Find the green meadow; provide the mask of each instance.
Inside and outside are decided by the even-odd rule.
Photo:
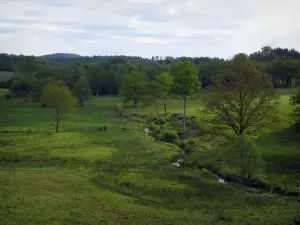
[[[284,196],[234,183],[221,184],[213,173],[205,169],[178,167],[171,166],[171,159],[182,151],[176,145],[160,142],[143,134],[145,123],[133,117],[124,119],[115,115],[114,106],[122,101],[117,97],[95,97],[86,103],[85,107],[79,109],[61,123],[60,133],[55,133],[53,118],[54,112],[53,108],[41,108],[39,103],[26,102],[21,99],[1,100],[0,135],[0,220],[2,225],[17,224],[295,224],[299,219],[300,206],[299,197]],[[275,183],[287,189],[299,193],[300,169],[300,140],[298,135],[291,131],[289,115],[292,109],[288,99],[295,89],[278,90],[280,97],[281,129],[257,138],[256,144],[263,161],[263,168],[258,177],[268,183]],[[209,164],[218,168],[222,171],[230,171],[222,164],[221,157],[225,148],[208,149],[196,153],[195,157],[199,164]],[[124,115],[156,115],[154,106],[135,109],[125,109]],[[202,105],[201,98],[188,101],[188,116],[197,116]],[[168,101],[168,113],[183,112],[183,101],[172,99]],[[99,130],[103,126],[107,127],[107,131]],[[163,115],[163,108],[159,110]]]

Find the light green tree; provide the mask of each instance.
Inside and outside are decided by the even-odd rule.
[[[184,118],[183,127],[184,133],[186,130],[186,107],[187,99],[190,95],[191,96],[200,90],[200,83],[198,77],[198,72],[193,62],[189,61],[182,61],[171,68],[170,73],[173,78],[173,91],[183,99],[184,109]]]
[[[86,78],[86,77],[81,76],[76,82],[74,86],[73,93],[74,91],[74,95],[78,100],[79,102],[81,107],[85,106],[84,105],[84,101],[88,99],[88,98],[91,94],[91,91],[89,87],[89,84]]]
[[[156,84],[157,86],[156,90],[158,96],[163,99],[163,100],[162,104],[164,108],[164,113],[166,117],[167,113],[167,98],[170,91],[172,87],[173,83],[173,82],[172,78],[168,72],[164,72],[159,75],[154,77],[155,86]]]
[[[59,131],[59,125],[61,120],[65,118],[68,114],[74,110],[76,106],[76,100],[77,99],[72,96],[72,92],[59,81],[54,81],[52,82],[47,84],[43,89],[41,97],[41,103],[46,105],[51,106],[55,109],[55,113],[56,129],[57,134]]]

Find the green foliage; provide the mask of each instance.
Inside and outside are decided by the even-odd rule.
[[[160,126],[155,123],[157,122],[153,121],[149,123],[149,127],[151,131],[151,132],[156,133],[158,133],[160,130]]]
[[[225,136],[240,135],[246,134],[250,135],[259,133],[260,131],[276,129],[279,127],[280,121],[278,110],[278,98],[270,80],[268,75],[256,69],[256,68],[244,53],[235,56],[227,69],[216,77],[215,84],[209,88],[208,93],[205,97],[205,107],[202,113],[205,114],[207,121],[202,121],[205,123],[210,124],[210,128],[207,132]]]
[[[142,102],[147,92],[145,90],[146,82],[144,74],[139,72],[133,72],[128,74],[123,78],[123,79],[121,87],[121,95],[123,98],[123,102],[125,105],[131,102],[133,103],[135,108],[137,107],[138,103]]]
[[[71,112],[73,111],[76,105],[76,99],[72,96],[72,92],[67,89],[69,88],[64,87],[62,83],[58,81],[56,82],[52,82],[48,84],[44,87],[43,92],[41,98],[41,103],[49,106],[53,106],[56,112],[55,116],[56,126],[56,132],[60,131],[59,130],[59,122],[64,118]]]
[[[178,138],[177,132],[172,130],[165,130],[161,132],[160,136],[160,140],[163,141],[164,141],[168,143],[175,143]]]
[[[183,98],[184,104],[184,118],[183,129],[185,132],[186,128],[185,126],[186,124],[186,107],[187,97],[192,95],[199,91],[200,87],[200,83],[198,79],[198,72],[193,62],[189,61],[183,61],[171,68],[170,73],[172,75],[173,79],[173,91],[181,97]]]
[[[4,97],[5,97],[6,100],[9,100],[14,97],[14,94],[10,92],[9,92],[7,93],[6,93]]]
[[[300,89],[298,89],[296,93],[290,97],[290,104],[294,106],[296,107],[292,110],[291,117],[297,126],[297,128],[300,124]]]
[[[123,116],[124,110],[120,104],[115,104],[115,111],[118,116]]]
[[[188,158],[189,160],[191,159],[191,155],[196,152],[198,148],[197,143],[194,139],[188,139],[184,141],[183,148],[185,154]]]
[[[30,90],[31,89],[28,80],[25,79],[25,77],[22,77],[20,76],[15,79],[14,79],[10,88],[10,91],[16,95],[16,97],[25,97]]]
[[[87,100],[91,93],[91,91],[89,87],[89,84],[86,78],[87,77],[80,77],[76,82],[74,86],[73,93],[74,91],[74,96],[78,99],[81,106],[84,106],[84,101]]]
[[[257,151],[250,140],[245,139],[243,136],[236,138],[233,143],[233,147],[228,150],[227,155],[227,164],[232,166],[238,170],[240,176],[245,180],[249,180],[255,176],[257,172],[261,169],[261,165],[262,165],[261,159]]]
[[[198,77],[198,72],[193,62],[189,61],[182,61],[171,68],[170,73],[173,79],[173,91],[177,94],[183,98],[187,96],[190,96],[196,93],[200,88],[200,83]]]

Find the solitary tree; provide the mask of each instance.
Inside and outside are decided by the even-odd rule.
[[[145,93],[146,83],[144,74],[137,72],[131,72],[124,77],[122,81],[121,90],[121,96],[123,96],[123,101],[126,105],[128,102],[132,102],[136,108],[138,103],[142,102],[145,95]]]
[[[85,106],[84,105],[84,101],[87,100],[91,92],[90,87],[89,89],[89,84],[86,78],[87,77],[80,77],[76,82],[74,86],[74,90],[73,90],[75,98],[76,96],[79,102],[81,107]]]
[[[198,74],[197,69],[192,61],[183,61],[171,68],[170,73],[173,78],[173,88],[174,92],[180,96],[183,100],[184,106],[184,118],[183,129],[185,132],[186,128],[186,109],[187,97],[192,95],[199,91],[200,87],[200,83],[198,79]]]
[[[44,87],[41,97],[41,102],[44,104],[54,107],[56,114],[55,113],[56,129],[57,134],[59,131],[59,125],[60,121],[64,118],[75,108],[76,104],[76,100],[72,95],[72,93],[67,87],[63,86],[61,82],[57,81],[49,83]]]
[[[265,73],[258,70],[251,62],[245,54],[240,54],[235,56],[230,65],[230,66],[217,76],[213,86],[209,88],[208,92],[205,96],[205,101],[206,103],[204,111],[210,125],[211,132],[228,136],[234,135],[253,134],[263,129],[277,127],[279,122],[278,103],[276,94],[269,76]]]

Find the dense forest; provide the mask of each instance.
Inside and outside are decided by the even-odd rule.
[[[93,95],[118,95],[120,86],[125,75],[135,73],[142,74],[147,81],[152,81],[156,75],[170,71],[179,61],[192,61],[195,65],[198,71],[199,78],[203,89],[214,83],[214,77],[226,68],[230,60],[217,58],[201,57],[182,57],[176,58],[168,56],[164,57],[154,56],[150,59],[136,56],[82,56],[74,54],[60,53],[45,55],[40,57],[19,55],[0,54],[0,71],[13,72],[9,79],[0,79],[0,88],[9,88],[16,97],[30,97],[39,98],[41,92],[41,88],[47,83],[49,79],[61,80],[72,90],[76,82],[82,76],[86,77]],[[300,53],[294,49],[272,48],[267,46],[258,51],[249,55],[249,59],[255,63],[256,67],[269,74],[271,80],[276,88],[287,88],[295,86],[300,69]]]

